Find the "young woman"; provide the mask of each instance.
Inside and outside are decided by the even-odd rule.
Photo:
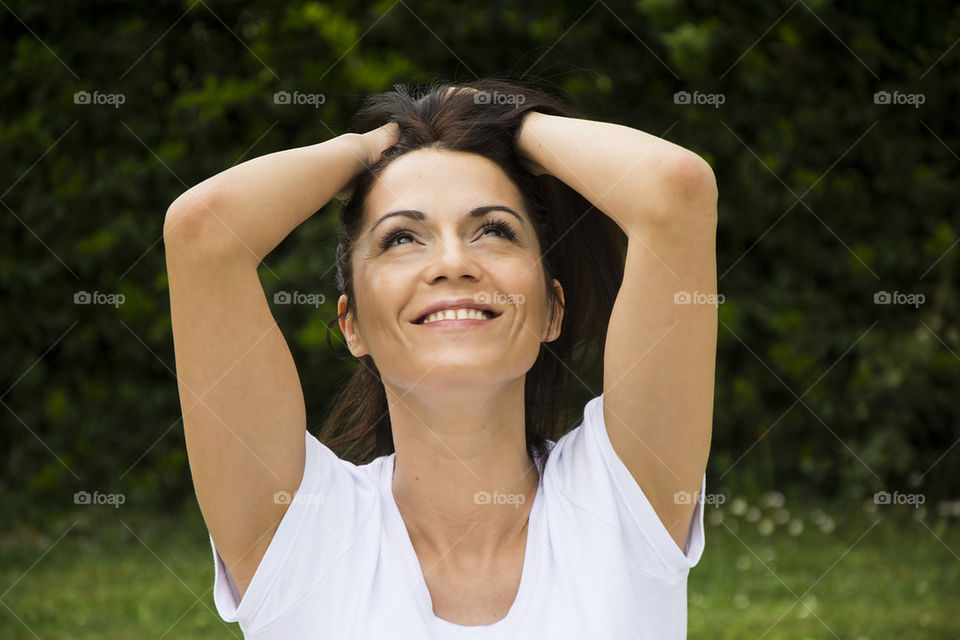
[[[353,132],[310,146],[268,154],[228,169],[187,191],[169,207],[164,228],[179,389],[192,477],[213,548],[216,607],[225,621],[239,621],[246,638],[685,638],[686,579],[704,549],[702,498],[711,434],[717,325],[715,244],[717,189],[711,168],[699,156],[662,139],[625,126],[576,118],[562,102],[530,86],[489,79],[454,87],[436,84],[417,97],[403,87],[374,97],[358,116]],[[319,439],[307,431],[303,392],[290,352],[271,314],[256,271],[261,260],[297,226],[336,196],[344,200],[337,258],[339,328],[359,366],[334,402]],[[585,380],[587,362],[602,363],[602,389]],[[577,427],[564,419],[577,390],[592,399],[573,408]]]

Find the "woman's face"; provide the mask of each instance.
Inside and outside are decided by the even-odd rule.
[[[557,339],[563,312],[558,306],[552,326],[538,240],[518,189],[495,163],[477,154],[421,148],[391,162],[376,181],[365,204],[364,219],[352,256],[357,313],[339,322],[354,356],[372,355],[383,380],[399,388],[441,389],[447,385],[491,385],[523,377],[537,359],[541,342]],[[499,316],[473,325],[414,323],[428,306],[449,299],[463,299],[488,304]],[[346,295],[340,297],[338,314],[346,310]],[[561,299],[563,290],[553,281]],[[401,210],[408,214],[387,216]],[[480,206],[486,210],[471,215]]]

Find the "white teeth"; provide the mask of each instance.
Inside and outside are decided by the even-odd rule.
[[[485,312],[476,309],[468,308],[461,308],[459,309],[449,309],[432,313],[425,318],[422,324],[440,320],[463,319],[475,319],[482,320],[490,318]]]

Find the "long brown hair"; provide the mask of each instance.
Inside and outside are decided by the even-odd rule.
[[[412,92],[406,85],[394,85],[393,91],[373,95],[355,117],[351,131],[362,134],[392,121],[400,126],[400,140],[384,152],[379,161],[355,179],[352,194],[340,211],[341,224],[336,254],[338,291],[348,295],[347,313],[356,313],[351,264],[352,248],[362,224],[365,201],[378,175],[391,162],[406,153],[426,147],[479,154],[495,162],[521,190],[540,244],[548,301],[561,304],[551,283],[555,277],[563,286],[565,302],[561,335],[551,343],[541,343],[540,354],[525,377],[525,427],[528,456],[537,461],[541,476],[549,453],[546,440],[556,440],[572,426],[583,410],[573,391],[583,385],[592,397],[600,394],[603,348],[613,304],[622,280],[625,236],[616,224],[577,192],[552,176],[536,176],[523,166],[515,149],[515,136],[524,114],[531,110],[568,117],[578,117],[562,101],[530,83],[497,78],[486,78],[472,82],[453,84],[435,81],[422,90]],[[364,354],[352,376],[340,387],[318,437],[341,458],[360,464],[395,452],[386,393],[373,357]],[[482,93],[445,92],[454,86],[473,88]],[[330,345],[330,331],[342,316],[337,316],[327,324],[327,340]]]

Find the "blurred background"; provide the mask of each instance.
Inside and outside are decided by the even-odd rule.
[[[5,638],[240,637],[213,609],[213,559],[192,486],[180,419],[162,237],[165,208],[186,189],[245,159],[342,135],[366,97],[394,86],[507,74],[546,83],[586,118],[616,122],[660,136],[700,153],[714,167],[719,187],[718,266],[720,306],[713,444],[707,471],[706,550],[689,579],[689,638],[955,638],[960,632],[954,609],[960,588],[960,310],[956,293],[960,272],[960,130],[960,6],[950,2],[721,2],[647,0],[570,3],[466,2],[61,2],[1,0],[0,154],[0,281],[3,315],[0,356],[0,636]],[[328,401],[355,364],[333,359],[324,325],[336,315],[335,254],[338,203],[332,202],[298,228],[261,264],[260,279],[301,374],[310,430],[318,430]]]

